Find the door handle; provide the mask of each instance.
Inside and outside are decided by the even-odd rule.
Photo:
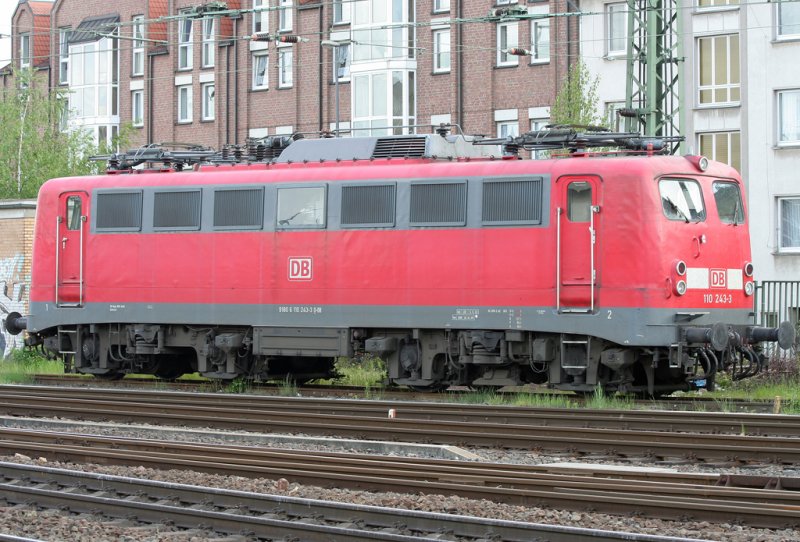
[[[61,242],[62,244],[62,249],[63,251],[66,247],[66,245],[68,238],[64,237]]]

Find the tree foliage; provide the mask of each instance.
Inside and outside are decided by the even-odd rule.
[[[604,119],[597,113],[598,93],[597,95],[598,78],[591,75],[587,67],[582,61],[578,61],[570,69],[563,85],[557,94],[553,105],[550,111],[550,123],[558,125],[572,124],[570,125],[592,126],[602,124]]]
[[[61,119],[66,117],[68,104],[66,92],[60,88],[50,91],[35,78],[31,70],[15,72],[16,86],[0,94],[0,193],[0,199],[14,199],[35,198],[41,185],[48,179],[59,177],[90,174],[97,171],[98,165],[88,159],[102,150],[97,148],[88,134],[83,131],[62,129]]]

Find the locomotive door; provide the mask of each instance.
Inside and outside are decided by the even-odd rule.
[[[88,229],[88,195],[84,192],[69,192],[60,194],[59,201],[59,208],[56,227],[57,231],[56,244],[56,304],[61,307],[79,307],[83,305],[84,299],[84,268],[85,252]]]
[[[595,305],[596,264],[597,248],[597,233],[600,220],[599,191],[601,185],[599,178],[590,176],[561,177],[557,182],[559,201],[557,211],[557,309],[562,312],[590,313],[594,311]]]

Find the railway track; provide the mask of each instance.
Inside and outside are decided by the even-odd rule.
[[[136,517],[137,521],[153,524],[167,523],[191,530],[202,524],[204,529],[223,534],[248,533],[249,538],[293,538],[309,541],[356,541],[360,540],[408,542],[416,540],[441,540],[442,533],[448,533],[459,540],[527,541],[532,540],[598,542],[623,540],[645,542],[680,542],[684,539],[485,519],[370,506],[337,503],[308,499],[241,492],[8,463],[0,463],[0,494],[7,504],[25,504],[64,509],[72,513],[102,514],[111,518]]]
[[[224,390],[226,386],[212,381],[183,379],[174,381],[165,381],[152,378],[126,377],[122,380],[106,381],[83,375],[68,374],[62,375],[41,374],[33,375],[34,383],[57,386],[61,385],[108,388],[115,389],[168,389],[178,391],[209,392]],[[297,388],[297,393],[304,397],[335,397],[371,399],[377,395],[386,400],[416,400],[435,402],[456,398],[474,393],[469,389],[452,388],[440,393],[421,393],[405,388],[374,388],[367,390],[363,387],[316,385],[306,385]],[[746,400],[697,396],[688,398],[682,397],[667,397],[656,400],[631,400],[631,404],[647,409],[719,411],[730,412],[773,413],[776,408],[776,400]],[[589,399],[582,396],[529,388],[521,388],[509,387],[496,390],[497,395],[533,394],[548,397],[563,397],[577,405],[584,403]],[[282,384],[260,382],[247,384],[247,388],[260,393],[280,393],[286,390]],[[781,400],[777,408],[784,408],[792,403],[790,400]]]
[[[239,446],[216,446],[52,432],[0,429],[0,452],[23,453],[52,460],[143,466],[164,469],[182,469],[226,475],[287,479],[304,484],[370,490],[452,495],[522,505],[623,514],[628,514],[633,510],[651,517],[738,523],[767,528],[792,528],[800,524],[800,491],[785,489],[754,489],[753,486],[799,488],[800,480],[751,477],[742,478],[672,473],[630,473],[552,474],[518,465],[497,464],[367,455],[278,450]]]
[[[8,415],[60,417],[90,420],[233,429],[261,432],[297,433],[365,439],[571,452],[578,455],[591,453],[614,457],[647,457],[653,460],[685,460],[736,463],[756,461],[767,463],[800,464],[800,438],[741,434],[769,430],[800,434],[799,417],[710,413],[676,413],[651,411],[560,411],[553,409],[492,408],[460,405],[301,399],[142,391],[119,391],[12,386],[0,387],[0,409]],[[713,434],[700,432],[726,428],[731,434]],[[393,410],[394,418],[387,417],[389,410]]]

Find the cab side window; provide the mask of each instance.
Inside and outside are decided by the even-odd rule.
[[[721,222],[727,224],[743,224],[745,221],[744,210],[739,186],[735,182],[718,181],[714,181],[712,187],[718,214]]]
[[[670,220],[689,222],[698,222],[705,221],[706,215],[702,193],[700,186],[696,181],[687,179],[664,179],[659,182],[659,189],[664,215]]]

